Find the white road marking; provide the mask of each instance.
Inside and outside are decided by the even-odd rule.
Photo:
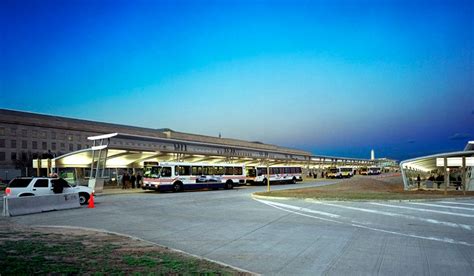
[[[342,222],[330,219],[318,217],[311,215],[300,213],[282,208],[272,204],[273,202],[257,199],[253,199],[262,203],[277,209],[285,211],[291,213],[297,214],[303,216],[319,219],[325,221],[333,222],[335,223],[342,224]]]
[[[399,217],[426,222],[436,224],[443,225],[455,228],[462,228],[468,230],[472,230],[472,226],[464,224],[460,224],[449,222],[441,221],[433,219],[422,218],[409,215],[402,214],[376,210],[356,207],[352,207],[348,206],[334,204],[323,202],[316,202],[314,203],[330,206],[348,209],[353,210],[382,215],[394,217]]]
[[[455,206],[449,206],[434,204],[425,203],[409,202],[411,204],[427,206],[435,207],[446,208],[456,209],[465,210],[474,211],[474,208],[461,207]]]
[[[474,206],[474,204],[470,203],[458,202],[452,202],[442,201],[439,203],[450,204],[459,205]]]
[[[467,214],[461,213],[456,213],[444,211],[433,210],[429,209],[417,208],[402,206],[400,206],[385,204],[373,202],[369,203],[371,204],[381,206],[383,206],[393,208],[405,209],[418,211],[427,212],[431,212],[435,213],[446,214],[456,216],[467,217],[471,218],[474,217],[474,215]]]
[[[333,222],[339,224],[344,224],[352,226],[358,228],[370,230],[378,232],[387,233],[395,235],[414,238],[441,242],[453,244],[457,244],[469,246],[474,246],[474,245],[463,241],[457,241],[450,238],[445,238],[447,237],[442,238],[434,237],[423,236],[408,234],[392,231],[381,229],[370,227],[355,223],[347,223],[331,219],[323,218],[294,211],[289,210],[272,204],[275,202],[265,201],[253,198],[255,200],[272,207],[280,210],[298,215],[317,219],[325,221]]]
[[[268,201],[264,200],[257,200],[263,203],[269,204],[277,206],[294,210],[298,211],[302,211],[308,213],[313,213],[315,214],[327,216],[333,218],[340,218],[340,215],[330,213],[319,211],[317,211],[301,207],[289,205],[281,203]]]

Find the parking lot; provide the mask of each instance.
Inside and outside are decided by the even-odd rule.
[[[251,194],[267,187],[244,187],[228,190],[169,193],[141,192],[137,193],[97,196],[95,209],[84,208],[1,219],[27,225],[56,225],[79,226],[106,230],[130,235],[259,273],[288,275],[349,274],[439,274],[468,275],[474,271],[474,200],[450,200],[407,202],[323,202],[299,200],[281,200],[252,198]],[[322,185],[336,181],[319,181],[312,183],[273,186],[273,189]]]

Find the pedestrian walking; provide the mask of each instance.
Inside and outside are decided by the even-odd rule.
[[[129,176],[128,172],[125,172],[122,178],[123,184],[123,189],[129,189],[130,187],[130,174]]]
[[[142,177],[140,173],[137,173],[137,188],[141,188],[142,184]]]
[[[136,177],[134,173],[133,172],[130,178],[131,186],[131,188],[135,189],[133,188],[136,188]]]
[[[122,189],[125,189],[126,187],[126,181],[125,183],[126,179],[125,174],[124,172],[121,176],[121,179]]]

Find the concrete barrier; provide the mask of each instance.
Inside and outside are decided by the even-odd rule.
[[[37,213],[45,212],[50,211],[76,208],[80,208],[79,197],[79,193],[68,193],[66,194],[45,195],[39,196],[13,197],[9,196],[4,196],[3,203],[3,216],[13,216]]]

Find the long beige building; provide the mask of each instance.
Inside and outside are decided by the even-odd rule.
[[[235,139],[199,135],[174,131],[170,129],[154,129],[99,122],[10,110],[0,109],[0,170],[7,170],[20,169],[23,175],[33,175],[32,160],[39,159],[54,158],[72,152],[92,147],[92,143],[87,137],[113,133],[127,134],[114,139],[110,142],[112,147],[126,150],[166,152],[168,154],[174,154],[177,160],[185,159],[189,156],[199,154],[206,156],[221,157],[238,161],[247,160],[261,160],[270,158],[284,162],[296,162],[300,164],[345,164],[349,163],[360,164],[374,164],[372,160],[323,156],[315,156],[310,152],[257,142],[252,142]]]

